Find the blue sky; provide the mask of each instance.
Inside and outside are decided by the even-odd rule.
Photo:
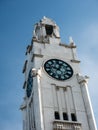
[[[78,56],[81,61],[81,66],[80,64],[82,74],[90,76],[89,85],[89,90],[94,111],[96,120],[98,127],[98,99],[97,101],[98,95],[98,89],[97,85],[98,75],[98,49],[97,51],[98,45],[98,1],[96,0],[67,0],[27,0],[0,0],[0,129],[5,130],[22,130],[22,116],[21,112],[19,108],[22,102],[23,95],[24,93],[22,88],[24,80],[24,75],[22,74],[22,70],[25,58],[25,54],[26,46],[31,42],[33,27],[33,25],[37,22],[44,16],[51,18],[55,21],[60,28],[60,31],[62,42],[68,43],[69,36],[72,36],[74,40],[77,47]]]

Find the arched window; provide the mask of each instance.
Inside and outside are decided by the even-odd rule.
[[[53,31],[53,26],[49,25],[47,25],[45,26],[46,32],[47,35],[52,35]]]

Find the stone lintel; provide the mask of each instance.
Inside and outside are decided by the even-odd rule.
[[[72,87],[70,85],[62,86],[52,83],[50,84],[54,86],[58,89],[57,90],[60,88],[63,88],[66,92],[67,88],[68,87]]]

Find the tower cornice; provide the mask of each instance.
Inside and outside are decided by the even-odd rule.
[[[69,45],[62,43],[61,43],[58,45],[63,46],[67,48],[76,48],[76,45],[69,44]]]

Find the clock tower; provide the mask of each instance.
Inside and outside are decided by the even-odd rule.
[[[88,91],[88,85],[87,87],[88,80],[88,76],[82,76],[80,70],[79,66],[80,62],[77,57],[76,52],[76,46],[73,41],[71,37],[69,41],[69,44],[65,44],[61,42],[59,31],[59,28],[54,21],[48,18],[45,17],[36,24],[34,30],[32,39],[31,44],[27,46],[26,53],[27,58],[24,65],[23,70],[24,76],[25,74],[25,79],[23,87],[25,94],[23,102],[20,108],[21,108],[23,115],[23,130],[97,130],[92,108]]]

